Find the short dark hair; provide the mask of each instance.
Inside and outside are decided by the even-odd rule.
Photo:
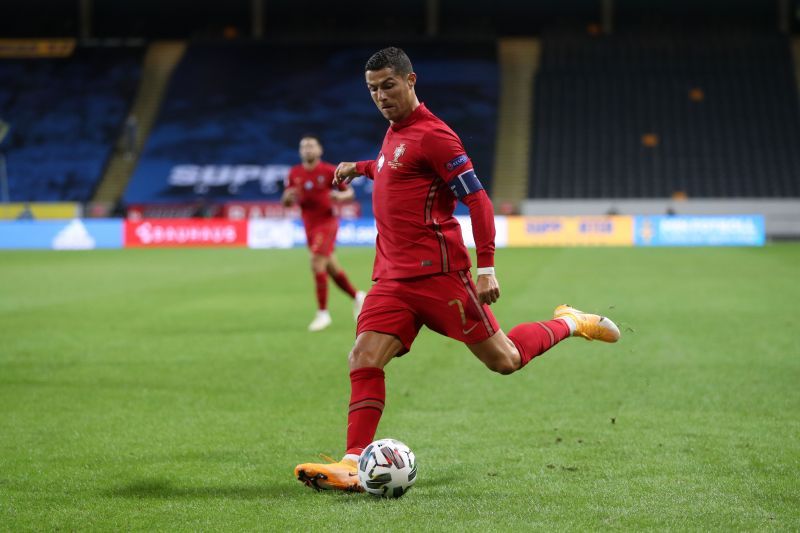
[[[300,141],[304,140],[305,139],[312,139],[316,140],[319,145],[322,146],[323,144],[321,141],[320,137],[316,134],[312,133],[306,133],[301,136]]]
[[[381,70],[385,68],[391,68],[396,74],[406,75],[413,72],[413,67],[407,54],[402,49],[395,47],[389,47],[380,50],[372,55],[367,62],[365,66],[365,71],[374,71]]]

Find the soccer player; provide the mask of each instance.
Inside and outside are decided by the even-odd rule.
[[[510,375],[570,335],[616,343],[621,333],[609,318],[582,312],[565,304],[556,307],[552,320],[523,323],[503,333],[489,308],[501,295],[494,267],[494,210],[457,135],[418,100],[414,90],[418,79],[406,54],[398,48],[386,48],[375,53],[365,65],[366,84],[374,102],[390,124],[376,160],[340,163],[336,170],[337,182],[346,182],[361,174],[374,180],[373,206],[378,232],[372,286],[359,316],[355,344],[349,355],[351,391],[346,433],[346,453],[341,461],[326,464],[310,463],[297,465],[294,473],[299,480],[312,488],[358,491],[357,457],[373,439],[385,404],[384,368],[392,359],[408,352],[422,325],[461,342],[492,371]],[[468,206],[477,250],[477,284],[472,281],[469,255],[453,212],[458,199]]]
[[[333,323],[327,307],[328,291],[328,275],[332,278],[338,287],[354,300],[353,314],[355,320],[359,314],[365,298],[365,292],[356,290],[333,254],[338,227],[338,220],[333,212],[332,200],[343,201],[353,199],[354,193],[353,188],[344,183],[334,183],[335,166],[321,160],[323,149],[318,137],[308,134],[300,140],[299,151],[301,163],[290,168],[281,202],[286,206],[299,202],[311,257],[311,266],[315,281],[318,310],[315,317],[308,327],[309,331],[321,331]]]

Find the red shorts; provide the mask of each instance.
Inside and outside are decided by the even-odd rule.
[[[331,218],[320,222],[304,224],[307,240],[307,245],[312,254],[328,257],[334,252],[336,238],[339,224],[337,218]]]
[[[404,350],[400,355],[407,353],[423,324],[434,331],[451,338],[469,344],[481,342],[492,336],[500,328],[488,305],[480,304],[469,270],[399,280],[379,280],[369,291],[358,319],[357,334],[368,331],[372,331],[396,336],[403,344]]]

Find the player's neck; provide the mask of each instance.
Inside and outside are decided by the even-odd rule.
[[[396,124],[404,121],[415,112],[420,105],[419,101],[415,96],[412,104],[408,113],[407,113],[401,118],[395,121],[390,121],[390,124]]]
[[[321,159],[316,159],[311,162],[307,162],[303,161],[302,166],[307,170],[311,170],[315,168],[319,163]]]

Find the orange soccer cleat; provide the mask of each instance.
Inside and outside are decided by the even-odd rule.
[[[350,459],[343,459],[337,462],[330,458],[326,458],[332,462],[326,463],[306,463],[296,466],[294,472],[297,479],[315,490],[338,490],[352,492],[363,492],[359,483],[357,471],[357,461]]]
[[[580,336],[588,340],[599,340],[610,343],[617,342],[620,337],[620,331],[614,322],[606,317],[589,313],[585,313],[565,304],[557,307],[554,312],[554,318],[564,318],[569,317],[575,322],[576,326],[572,336]]]

